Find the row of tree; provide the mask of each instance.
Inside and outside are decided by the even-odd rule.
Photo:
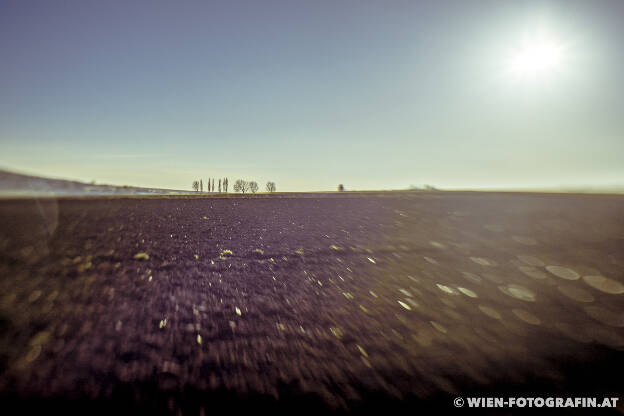
[[[228,192],[229,181],[227,177],[222,179],[218,179],[218,192]],[[202,179],[193,181],[192,185],[192,189],[196,191],[203,192],[204,190],[204,184]],[[207,184],[207,192],[215,192],[215,178],[210,179],[209,177]]]
[[[239,192],[244,193],[249,192],[256,193],[259,189],[259,184],[255,181],[248,181],[239,179],[235,181],[233,188],[234,192]],[[221,179],[218,179],[218,192],[228,192],[229,184],[228,178]],[[192,189],[197,192],[204,192],[204,184],[202,179],[193,181],[192,185]],[[207,184],[207,192],[215,192],[215,178],[210,179],[209,177]],[[271,193],[276,191],[276,186],[274,182],[268,181],[265,188],[267,192]]]

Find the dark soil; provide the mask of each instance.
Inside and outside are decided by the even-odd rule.
[[[59,410],[80,414],[131,413],[209,415],[224,407],[230,411],[302,413],[322,412],[456,411],[452,400],[458,396],[622,397],[624,366],[624,297],[617,285],[590,286],[584,276],[603,276],[624,284],[624,196],[390,192],[365,194],[332,194],[239,198],[123,198],[7,200],[0,202],[0,402],[20,406],[22,413]],[[518,409],[490,409],[493,413],[510,414]],[[618,410],[600,409],[600,414],[618,414]],[[558,409],[540,409],[555,415]]]

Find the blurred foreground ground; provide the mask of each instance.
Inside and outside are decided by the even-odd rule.
[[[619,409],[599,409],[600,414],[622,414],[622,378],[624,367],[624,197],[602,195],[391,192],[243,198],[170,198],[25,199],[0,201],[0,402],[20,405],[23,411],[55,410],[91,414],[99,412],[208,415],[221,405],[232,411],[386,412],[390,410],[454,410],[455,396],[537,396],[620,397]],[[512,414],[515,410],[491,409],[492,414]],[[593,409],[567,410],[581,415]]]

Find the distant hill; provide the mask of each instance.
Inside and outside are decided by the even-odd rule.
[[[189,191],[134,187],[129,186],[99,185],[59,179],[53,179],[16,173],[4,170],[0,170],[0,196],[27,196],[50,195],[109,195],[113,194],[124,195],[174,194],[185,193]]]

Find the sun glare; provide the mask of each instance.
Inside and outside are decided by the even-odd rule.
[[[552,37],[541,34],[540,35],[526,36],[520,45],[513,50],[510,54],[509,63],[509,71],[516,77],[523,79],[531,79],[542,78],[550,75],[558,70],[562,63],[564,56],[564,50],[563,45]]]

